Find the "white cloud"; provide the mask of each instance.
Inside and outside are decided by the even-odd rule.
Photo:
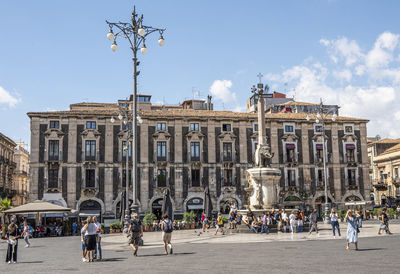
[[[394,59],[393,52],[397,45],[399,39],[399,35],[388,32],[385,32],[380,35],[376,41],[372,50],[367,53],[366,60],[366,65],[371,69],[375,69],[387,66]]]
[[[218,100],[222,101],[224,103],[229,103],[236,102],[237,98],[235,93],[230,90],[232,86],[232,82],[229,80],[215,80],[212,84],[210,88],[210,92],[215,99]]]
[[[349,41],[346,37],[344,37],[334,40],[320,39],[320,43],[328,48],[331,53],[330,57],[333,62],[337,63],[339,58],[343,58],[345,62],[346,66],[350,66],[354,64],[360,60],[363,56],[360,48],[357,42],[353,40]]]
[[[10,108],[11,107],[14,107],[20,100],[11,95],[11,93],[6,90],[2,87],[0,85],[0,104],[8,104]]]
[[[352,78],[352,74],[350,70],[346,69],[345,70],[337,71],[333,71],[333,76],[337,79],[341,81],[345,81],[349,82]]]

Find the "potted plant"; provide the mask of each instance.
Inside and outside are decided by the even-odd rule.
[[[146,213],[143,219],[143,223],[145,227],[145,231],[149,231],[152,226],[153,222],[156,218],[155,214],[151,213],[147,213],[147,215]]]
[[[194,228],[195,225],[194,222],[196,216],[193,210],[189,212],[185,212],[183,218],[184,223],[185,221],[185,226],[188,230],[191,226],[191,228]]]
[[[120,232],[122,227],[122,223],[119,221],[116,222],[112,223],[111,222],[110,227],[111,233],[118,233]]]

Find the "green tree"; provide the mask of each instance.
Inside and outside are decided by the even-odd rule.
[[[8,210],[9,209],[14,208],[11,205],[11,200],[7,198],[3,199],[0,199],[0,210],[2,213],[2,223],[5,224],[6,224],[6,215],[4,211]],[[6,232],[6,225],[4,225],[3,228],[2,233],[2,237],[4,237]]]

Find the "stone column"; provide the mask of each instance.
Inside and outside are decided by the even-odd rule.
[[[271,121],[271,130],[270,128],[271,136],[270,144],[271,148],[271,152],[274,153],[274,157],[272,159],[272,163],[275,164],[279,164],[279,156],[278,141],[279,143],[278,136],[278,126],[277,122],[273,121]],[[259,130],[260,132],[260,129]]]
[[[183,169],[182,160],[183,162],[182,156],[183,150],[182,145],[183,147],[182,136],[182,121],[180,120],[175,120],[175,139],[174,137],[175,143],[175,161],[176,165],[175,172],[175,210],[179,212],[179,211],[183,212],[183,184],[184,182],[182,177],[183,175]]]

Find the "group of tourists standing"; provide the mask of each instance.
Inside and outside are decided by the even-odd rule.
[[[94,260],[102,260],[101,239],[102,235],[101,234],[101,225],[98,221],[96,216],[92,217],[88,217],[85,222],[84,220],[84,225],[81,230],[81,236],[82,258],[82,262],[94,262]]]

